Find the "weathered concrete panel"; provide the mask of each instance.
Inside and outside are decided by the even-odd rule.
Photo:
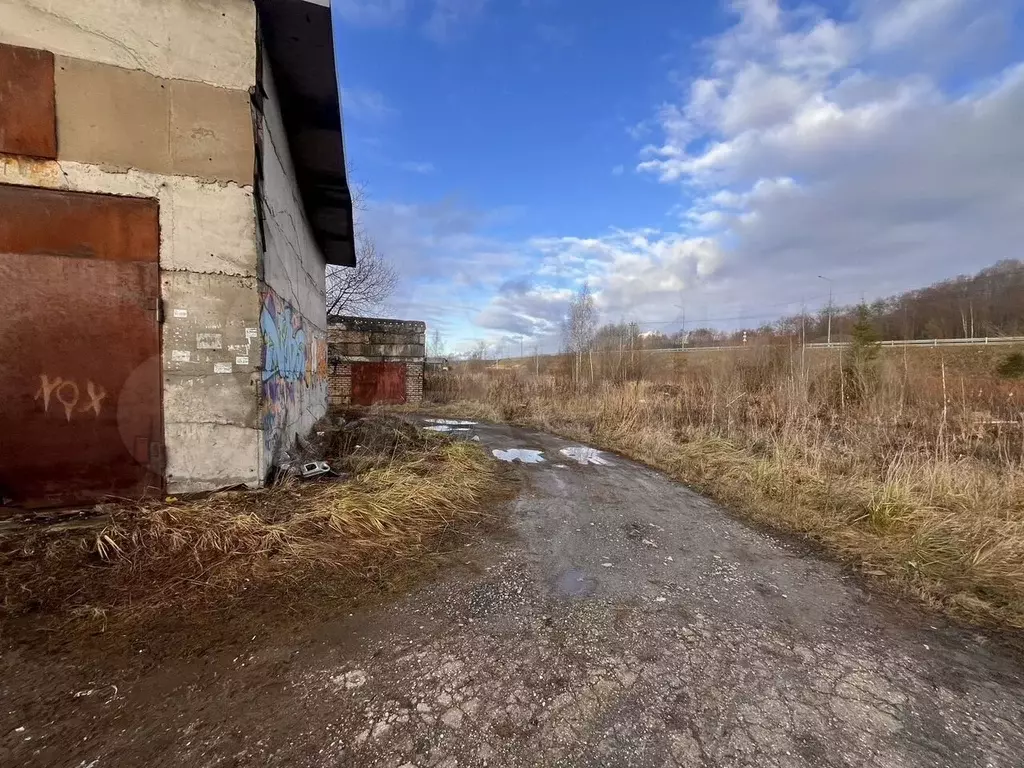
[[[254,167],[253,132],[248,92],[177,80],[167,80],[142,72],[61,56],[56,59],[55,82],[59,158],[124,169],[133,168],[152,172],[252,184]]]
[[[219,371],[230,365],[233,372],[237,369],[254,372],[261,355],[259,296],[255,278],[187,272],[161,271],[161,291],[164,304],[163,347],[165,370],[189,377],[220,375]],[[186,415],[181,418],[168,410],[169,420],[189,420]],[[238,392],[240,397],[255,397],[255,391]],[[247,358],[246,363],[239,362],[239,358]]]
[[[164,375],[164,410],[179,420],[186,419],[185,423],[197,423],[204,422],[235,425],[256,429],[258,409],[255,377],[249,366],[233,366],[232,373],[213,375],[206,374],[196,375],[167,370]]]
[[[255,486],[261,479],[256,473],[259,451],[259,431],[245,427],[212,423],[169,423],[164,427],[167,446],[166,483],[167,493],[184,493],[205,491],[240,484]]]
[[[177,174],[232,181],[250,185],[254,177],[254,136],[249,94],[245,91],[230,90],[176,79],[167,84],[170,91],[170,137],[172,172]]]
[[[59,54],[147,72],[165,78],[191,80],[228,88],[246,90],[254,84],[256,71],[256,27],[255,8],[250,0],[38,0],[0,0],[0,42],[45,49]]]
[[[133,167],[160,173],[172,173],[169,133],[169,95],[166,82],[145,73],[61,56],[56,60],[55,79],[59,158],[123,168]]]
[[[141,197],[153,197],[159,200],[160,230],[160,262],[162,268],[252,276],[257,274],[255,215],[252,189],[231,183],[223,184],[133,170],[116,172],[73,161],[43,161],[0,155],[0,183]]]
[[[167,247],[161,257],[161,268],[253,276],[257,274],[256,222],[253,195],[250,188],[200,182],[189,178],[175,177],[166,181],[160,192],[162,230],[166,238]]]
[[[259,119],[262,138],[262,207],[264,223],[263,298],[261,329],[264,346],[261,403],[263,439],[262,471],[266,473],[294,443],[296,435],[306,435],[327,409],[327,364],[325,260],[314,239],[300,198],[277,93],[269,66],[265,59],[262,80],[266,96]]]
[[[41,50],[0,44],[0,152],[46,158],[56,158],[56,138],[54,92],[54,59],[52,53]]]
[[[259,296],[255,278],[163,270],[160,280],[165,312],[163,331],[164,405],[169,488],[199,490],[240,482],[255,484],[262,478],[258,471],[257,364],[262,351],[258,328]],[[241,435],[238,445],[229,445],[228,434]]]

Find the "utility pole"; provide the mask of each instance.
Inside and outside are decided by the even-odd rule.
[[[686,320],[685,307],[683,303],[683,293],[681,290],[680,295],[680,304],[675,306],[680,310],[681,316],[680,339],[680,351],[685,347],[686,334],[685,329]]]
[[[828,319],[827,343],[830,348],[831,345],[831,332],[833,308],[832,309],[833,293],[833,283],[832,279],[819,275],[819,279],[825,280],[829,285]]]
[[[801,299],[801,373],[804,377],[806,370],[805,360],[806,350],[805,320],[806,314],[806,307],[804,301]]]

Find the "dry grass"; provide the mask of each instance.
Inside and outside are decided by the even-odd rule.
[[[447,407],[452,414],[519,422],[611,449],[668,472],[753,519],[780,530],[805,535],[874,576],[964,619],[1005,626],[1024,627],[1024,433],[1019,405],[1024,388],[980,376],[952,375],[940,364],[934,375],[915,370],[896,357],[841,370],[837,364],[801,370],[800,361],[779,350],[766,349],[744,356],[721,355],[679,371],[671,384],[602,382],[577,388],[557,375],[539,377],[515,370],[455,374],[462,380],[450,387],[465,399]]]
[[[2,618],[47,617],[62,621],[75,617],[130,618],[135,621],[170,610],[182,616],[195,605],[211,606],[272,584],[274,593],[301,599],[302,590],[313,581],[330,581],[332,596],[353,597],[386,586],[459,538],[494,518],[494,502],[505,486],[500,467],[477,446],[437,436],[417,437],[418,447],[408,445],[409,428],[384,425],[384,429],[356,430],[363,437],[397,431],[400,437],[372,453],[363,447],[344,458],[344,463],[359,465],[359,471],[345,482],[306,483],[293,480],[261,491],[227,491],[194,500],[108,506],[111,523],[89,535],[42,531],[0,536],[0,563],[3,591]]]

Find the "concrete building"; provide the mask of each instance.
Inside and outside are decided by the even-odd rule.
[[[307,432],[328,407],[325,265],[353,265],[352,210],[346,175],[329,0],[0,0],[0,280],[6,296],[0,331],[0,501],[39,505],[83,502],[110,494],[179,493],[261,482],[298,433]]]
[[[331,316],[328,325],[329,398],[331,406],[416,403],[422,400],[425,357],[425,323],[419,321]]]

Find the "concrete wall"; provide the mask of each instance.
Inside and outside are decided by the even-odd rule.
[[[42,49],[84,60],[144,71],[162,78],[200,82],[235,90],[246,90],[254,84],[256,73],[255,29],[256,20],[253,0],[61,0],[0,0],[0,42]]]
[[[157,199],[159,205],[161,293],[164,307],[162,356],[167,490],[171,493],[204,490],[240,482],[255,484],[261,480],[259,398],[261,358],[259,270],[254,195],[254,143],[249,91],[256,81],[255,8],[249,0],[0,0],[0,42],[53,51],[57,146],[57,159],[43,160],[10,154],[0,156],[0,182]]]
[[[332,317],[328,325],[329,402],[331,406],[350,405],[352,392],[352,363],[403,363],[406,367],[405,391],[406,402],[413,403],[422,400],[425,351],[425,323],[418,321],[349,317]]]
[[[325,261],[313,237],[300,197],[272,71],[264,57],[262,114],[258,118],[263,175],[260,187],[264,245],[260,288],[262,305],[260,319],[263,348],[261,379],[260,423],[262,432],[261,472],[267,473],[294,444],[296,435],[306,435],[327,410],[327,374]]]

